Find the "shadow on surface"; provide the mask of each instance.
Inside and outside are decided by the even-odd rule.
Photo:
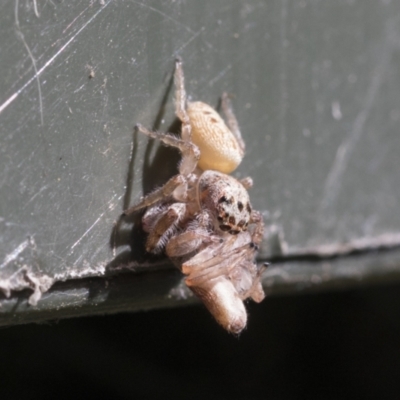
[[[148,264],[160,260],[160,256],[154,256],[147,253],[144,248],[146,237],[142,229],[141,220],[143,214],[142,210],[128,216],[122,214],[113,228],[110,237],[110,246],[117,252],[118,247],[129,246],[131,250],[122,252],[111,261],[107,267],[108,270],[112,270],[122,265],[129,265]],[[155,140],[149,140],[145,152],[142,179],[142,191],[144,196],[156,188],[162,186],[169,178],[178,173],[178,166],[180,159],[180,153],[176,149],[162,145],[157,142],[158,147],[153,157],[151,157]],[[132,143],[132,149],[126,177],[126,190],[123,199],[123,210],[128,209],[132,204],[131,196],[135,177],[135,172],[138,143],[138,131],[134,128]],[[171,74],[155,118],[151,128],[154,131],[158,131],[165,115],[166,106],[170,96],[173,83],[173,74]],[[181,125],[180,121],[176,118],[166,131],[177,135],[180,134]]]

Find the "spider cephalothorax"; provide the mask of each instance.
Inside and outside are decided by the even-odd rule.
[[[208,170],[203,173],[199,178],[198,187],[200,207],[209,211],[212,217],[215,228],[224,232],[228,232],[235,235],[242,231],[246,231],[251,218],[251,209],[249,196],[247,191],[243,185],[236,179],[228,175],[216,171]]]
[[[238,333],[246,326],[247,316],[243,301],[249,297],[258,303],[265,297],[261,284],[261,274],[264,267],[258,267],[254,260],[263,235],[263,222],[259,212],[252,210],[247,189],[252,186],[251,177],[239,180],[227,175],[237,167],[243,158],[245,146],[227,95],[223,94],[221,102],[222,109],[227,119],[227,124],[212,107],[202,102],[187,103],[181,60],[176,60],[175,76],[176,94],[176,114],[182,123],[181,139],[167,133],[152,132],[140,125],[136,125],[139,131],[168,145],[179,149],[182,154],[182,160],[179,166],[179,174],[172,177],[165,185],[144,197],[138,204],[125,211],[126,215],[145,207],[148,207],[142,219],[143,228],[148,234],[146,250],[153,253],[165,252],[186,276],[185,283],[203,302],[219,323],[230,332]]]

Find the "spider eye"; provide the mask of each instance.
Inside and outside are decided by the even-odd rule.
[[[238,227],[242,228],[247,225],[247,224],[245,220],[241,220],[237,225]]]
[[[227,205],[233,204],[234,200],[233,196],[228,199],[224,194],[223,196],[221,196],[218,200],[219,205],[220,203],[224,203],[229,204]]]
[[[237,205],[240,212],[242,211],[244,207],[242,202],[240,201],[238,201]]]

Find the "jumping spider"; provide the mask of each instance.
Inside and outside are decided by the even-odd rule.
[[[185,283],[203,302],[218,322],[229,332],[238,333],[246,326],[247,316],[243,301],[249,297],[258,302],[262,301],[264,294],[260,280],[264,267],[258,267],[254,260],[263,235],[263,221],[259,212],[252,210],[247,189],[252,186],[252,178],[238,180],[228,175],[237,167],[243,158],[245,146],[227,94],[222,95],[221,107],[227,119],[227,125],[215,110],[205,103],[187,101],[184,85],[184,77],[181,60],[177,58],[175,68],[175,100],[176,114],[182,123],[180,138],[168,133],[153,132],[138,124],[136,129],[150,137],[161,141],[166,145],[178,148],[182,154],[178,175],[174,176],[160,188],[147,195],[137,204],[125,211],[127,215],[143,208],[148,207],[142,219],[143,228],[148,234],[146,248],[147,252],[156,253],[164,252],[186,276]]]

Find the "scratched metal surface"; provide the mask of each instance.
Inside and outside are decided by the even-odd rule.
[[[149,145],[145,138],[131,136],[135,122],[161,129],[175,129],[170,78],[176,54],[183,58],[188,93],[193,97],[216,105],[222,90],[234,94],[234,106],[247,146],[247,154],[235,176],[252,176],[255,183],[251,196],[254,208],[262,210],[269,229],[260,257],[327,256],[400,245],[400,214],[397,210],[400,193],[398,155],[400,151],[398,128],[400,117],[400,3],[388,1],[229,1],[178,2],[170,1],[54,1],[8,0],[0,4],[0,72],[0,127],[2,142],[0,150],[0,289],[11,298],[1,297],[3,318],[9,322],[9,311],[26,310],[28,298],[33,305],[55,282],[64,281],[73,286],[71,279],[109,275],[144,262],[140,248],[143,238],[131,221],[115,225],[123,209],[173,173],[179,156],[167,149]],[[302,280],[306,286],[313,275],[303,266],[302,278],[292,279],[294,266],[287,275],[278,275],[277,282],[294,291]],[[177,284],[174,270],[166,284],[146,305],[161,306]],[[61,289],[44,308],[52,311],[62,304],[73,308],[73,298]],[[380,277],[386,264],[377,257],[363,273]],[[140,308],[139,294],[115,306],[115,310]],[[388,278],[393,280],[400,257],[393,251]],[[333,269],[327,281],[341,280]],[[85,293],[76,307],[90,303]],[[352,270],[355,282],[359,276],[357,268]],[[151,284],[145,296],[151,296]]]

